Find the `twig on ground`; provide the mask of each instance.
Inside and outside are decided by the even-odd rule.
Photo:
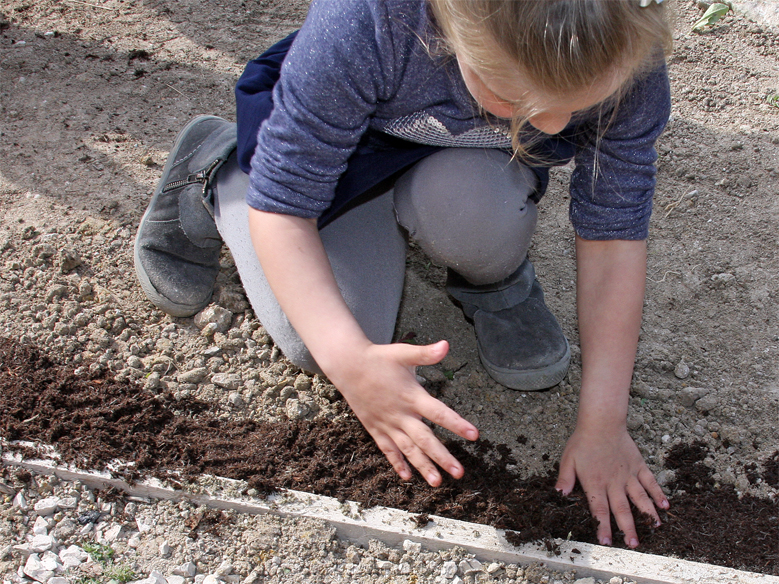
[[[678,200],[667,205],[664,209],[667,213],[666,212],[665,218],[667,218],[672,212],[675,209],[681,204],[686,197],[696,195],[698,191],[697,190],[693,190],[688,193],[683,194]]]
[[[184,96],[184,93],[179,90],[176,88],[166,83],[165,85],[170,89],[174,90],[175,91],[181,95]]]
[[[79,4],[91,7],[105,10],[110,11],[115,11],[119,9],[106,7],[90,3],[79,0],[63,0],[67,3],[72,3]]]
[[[683,275],[679,272],[669,270],[664,273],[663,277],[659,280],[654,280],[651,278],[647,277],[647,280],[653,283],[660,283],[664,282],[669,274],[675,274],[680,276]]]

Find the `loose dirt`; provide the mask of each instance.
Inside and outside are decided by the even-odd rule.
[[[7,340],[0,343],[0,430],[10,439],[56,444],[63,462],[105,471],[117,460],[133,463],[123,474],[130,480],[149,475],[193,479],[204,474],[244,480],[248,488],[267,493],[280,488],[291,488],[358,502],[367,507],[380,505],[486,524],[512,531],[507,539],[516,544],[539,540],[551,542],[555,538],[595,543],[595,526],[582,491],[565,497],[554,490],[554,474],[522,479],[505,467],[518,464],[507,446],[481,441],[471,448],[461,442],[448,442],[448,446],[470,471],[463,480],[446,479],[440,488],[431,488],[418,476],[406,483],[398,479],[360,423],[353,416],[334,421],[303,421],[279,423],[261,423],[250,421],[219,421],[208,404],[194,400],[177,401],[169,394],[139,394],[129,382],[119,383],[103,376],[87,380],[73,375],[71,368],[56,366],[36,351]],[[779,539],[778,507],[773,501],[736,493],[735,488],[714,483],[711,469],[703,464],[709,450],[703,442],[673,447],[666,457],[666,467],[676,475],[668,485],[674,503],[672,512],[663,513],[663,525],[654,528],[651,518],[638,522],[643,551],[771,574],[779,574],[776,544]],[[753,468],[754,480],[774,481],[777,450],[762,469]]]
[[[104,1],[6,0],[0,9],[0,203],[0,252],[0,335],[30,344],[76,368],[80,379],[111,373],[167,401],[174,414],[199,403],[222,424],[313,423],[323,428],[352,423],[327,380],[301,372],[283,359],[249,309],[227,251],[214,303],[233,314],[227,329],[205,337],[190,319],[172,319],[153,309],[140,292],[132,271],[132,238],[177,131],[195,114],[215,114],[234,120],[231,89],[245,62],[302,23],[307,3],[282,1],[204,3],[184,0]],[[700,35],[689,30],[701,12],[694,1],[679,0],[674,54],[669,61],[674,105],[673,118],[658,145],[658,185],[650,236],[647,297],[630,402],[629,428],[648,463],[670,495],[674,515],[684,496],[675,485],[680,473],[665,468],[668,454],[698,443],[705,445],[705,457],[694,465],[736,500],[776,502],[779,323],[777,289],[779,235],[779,72],[777,31],[732,14]],[[573,361],[567,380],[546,393],[517,393],[495,385],[479,366],[472,329],[441,289],[445,272],[412,247],[398,338],[412,334],[419,343],[448,338],[453,349],[441,365],[420,371],[440,398],[478,426],[485,440],[510,450],[484,453],[486,462],[521,480],[554,475],[554,465],[573,429],[581,374],[575,312],[573,234],[567,218],[569,167],[556,170],[540,209],[540,224],[531,255],[548,300],[572,343]],[[731,536],[730,526],[702,536],[715,539]],[[163,414],[155,402],[147,402],[149,417]]]

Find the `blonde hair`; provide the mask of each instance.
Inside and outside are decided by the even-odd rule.
[[[665,54],[671,53],[672,33],[664,5],[653,2],[642,8],[638,0],[429,0],[436,21],[443,36],[444,48],[478,71],[499,75],[509,72],[521,74],[537,89],[551,96],[566,96],[588,88],[603,80],[607,74],[623,73],[627,83],[608,102],[614,105],[635,77],[657,65]],[[523,157],[529,153],[518,141],[519,130],[527,123],[527,115],[517,115],[512,121],[512,141],[516,153]]]

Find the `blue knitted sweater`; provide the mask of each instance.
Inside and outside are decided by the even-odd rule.
[[[463,83],[455,60],[436,48],[437,35],[425,0],[314,0],[302,30],[248,65],[236,88],[239,132],[239,160],[251,177],[247,201],[253,208],[320,220],[320,226],[334,216],[348,201],[441,147],[484,147],[510,149],[507,122],[483,116]],[[538,200],[548,184],[548,167],[576,160],[570,186],[570,217],[576,232],[585,239],[646,239],[655,183],[655,143],[670,114],[670,93],[665,65],[635,80],[614,113],[592,112],[576,115],[563,133],[544,137],[532,151],[544,162],[531,164],[539,179]]]

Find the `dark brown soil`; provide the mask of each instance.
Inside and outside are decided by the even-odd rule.
[[[466,476],[459,481],[447,480],[435,490],[418,477],[406,483],[398,478],[357,420],[263,424],[247,421],[222,421],[208,404],[194,401],[178,402],[168,395],[151,396],[130,385],[105,377],[89,379],[75,376],[70,367],[58,365],[33,348],[0,338],[0,435],[9,440],[26,440],[55,445],[65,461],[87,469],[103,469],[110,460],[135,461],[135,469],[125,475],[132,480],[148,475],[170,478],[173,471],[188,479],[204,473],[247,480],[250,487],[266,492],[285,487],[357,501],[366,507],[381,505],[405,509],[418,515],[420,525],[425,525],[429,513],[508,529],[511,542],[544,541],[554,554],[553,537],[594,543],[595,525],[581,491],[566,498],[554,490],[555,476],[540,476],[522,481],[505,466],[517,464],[506,446],[481,441],[467,451],[461,441],[446,444],[466,467]],[[672,509],[663,515],[663,525],[656,529],[639,520],[640,551],[779,575],[779,507],[776,502],[745,495],[740,497],[732,487],[716,485],[705,462],[706,445],[695,443],[674,448],[666,458],[666,466],[676,472],[674,483],[669,486]],[[779,451],[751,472],[775,486]],[[192,527],[194,532],[215,522],[205,516]]]

